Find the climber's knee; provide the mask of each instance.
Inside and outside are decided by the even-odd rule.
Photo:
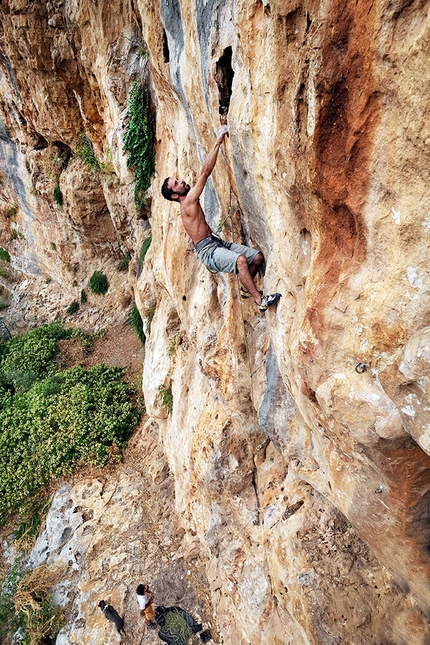
[[[253,260],[252,263],[255,266],[259,266],[263,263],[264,259],[264,257],[261,251],[260,252],[259,251]]]
[[[237,258],[236,264],[238,273],[239,273],[244,270],[248,270],[248,263],[247,258],[243,255],[239,255]]]

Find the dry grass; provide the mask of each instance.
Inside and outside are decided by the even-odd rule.
[[[58,632],[64,624],[64,613],[61,607],[51,605],[52,590],[55,585],[59,583],[65,574],[66,569],[64,565],[57,564],[52,566],[42,565],[26,574],[19,583],[14,596],[14,605],[16,613],[22,616],[29,639],[29,645],[39,645],[42,638],[48,635],[55,637]]]

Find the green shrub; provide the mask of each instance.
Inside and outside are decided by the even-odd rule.
[[[5,249],[1,247],[0,248],[0,260],[7,261],[5,262],[10,262],[10,256],[9,252]]]
[[[143,263],[145,259],[145,257],[151,245],[152,241],[152,234],[150,234],[144,241],[141,248],[138,260],[138,264],[137,273],[138,277],[140,276],[142,269]]]
[[[161,384],[158,388],[159,397],[162,406],[168,413],[170,415],[172,414],[173,406],[173,395],[170,387],[166,387],[165,385]]]
[[[82,304],[83,303],[87,302],[87,296],[85,290],[81,290],[80,300]]]
[[[170,340],[170,341],[167,348],[167,354],[170,359],[176,351],[177,343],[177,338],[178,334],[175,334]]]
[[[58,476],[73,472],[81,463],[104,465],[112,458],[118,458],[140,415],[134,396],[136,390],[122,380],[123,369],[100,365],[87,369],[78,366],[59,373],[55,361],[59,351],[58,340],[76,336],[88,349],[92,338],[79,329],[66,329],[57,323],[52,323],[0,343],[0,526],[4,524],[13,513],[20,513],[22,523],[16,537],[21,538],[37,530],[40,501],[40,492],[47,483]],[[0,634],[1,630],[1,602],[0,598]]]
[[[68,315],[72,315],[78,311],[80,307],[79,303],[77,301],[73,301],[67,308],[66,310]]]
[[[124,138],[123,151],[129,153],[127,167],[134,166],[135,182],[134,200],[137,210],[141,209],[155,169],[155,138],[154,115],[151,105],[149,92],[146,87],[142,87],[139,81],[135,81],[130,91],[127,132]]]
[[[57,476],[70,474],[81,463],[104,465],[109,461],[110,447],[114,442],[119,449],[124,447],[138,416],[131,399],[133,392],[130,386],[120,380],[123,370],[98,365],[87,370],[79,366],[36,382],[26,393],[13,395],[0,412],[0,491],[0,524],[4,523],[10,514],[24,510],[30,499],[39,489]]]
[[[143,345],[145,345],[146,339],[145,334],[143,330],[143,321],[140,314],[139,310],[136,304],[134,304],[132,309],[128,317],[127,322],[132,326]]]
[[[30,388],[34,380],[45,378],[56,371],[54,359],[58,351],[58,340],[72,336],[70,332],[57,323],[53,323],[32,330],[22,335],[13,338],[4,344],[0,366],[0,383],[6,384],[17,392],[23,392]]]
[[[122,259],[118,262],[117,267],[118,271],[127,271],[131,260],[131,256],[129,252],[127,251],[123,253],[123,255]]]
[[[55,203],[61,208],[63,205],[63,196],[59,185],[57,184],[54,189],[53,194],[53,198]]]
[[[152,234],[150,234],[144,241],[141,248],[140,255],[140,262],[143,263],[146,255],[151,245],[152,241]]]
[[[100,163],[100,168],[103,173],[108,174],[114,174],[115,170],[113,162],[113,157],[111,148],[108,147],[105,152],[104,159],[104,161]]]
[[[47,500],[45,496],[41,496],[41,500],[37,497],[29,502],[28,506],[22,515],[20,524],[18,528],[13,534],[13,540],[18,544],[20,548],[32,547],[39,534],[42,523],[51,505],[51,499]]]
[[[93,147],[92,143],[88,137],[84,132],[80,137],[80,142],[74,151],[77,156],[92,170],[96,171],[100,171],[100,165],[94,153]]]
[[[6,642],[6,637],[12,635],[19,628],[19,621],[14,609],[14,596],[18,585],[24,574],[24,570],[22,564],[21,559],[17,558],[11,570],[4,579],[0,596],[0,643]]]
[[[1,344],[0,386],[0,526],[6,521],[12,512],[25,512],[33,496],[53,478],[70,473],[81,463],[104,465],[110,459],[112,443],[121,451],[140,416],[134,401],[134,389],[121,380],[123,369],[97,365],[88,369],[77,366],[60,373],[56,371],[54,358],[58,350],[57,340],[65,337],[85,335],[77,330],[66,330],[55,324],[51,324]]]
[[[104,295],[108,291],[109,285],[108,280],[105,274],[101,273],[102,272],[95,271],[90,279],[89,286],[91,291],[96,294],[100,294]]]
[[[6,209],[4,215],[9,219],[14,218],[17,213],[18,209],[18,205],[14,203],[14,204],[9,205]]]

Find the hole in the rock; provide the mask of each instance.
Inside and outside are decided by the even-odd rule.
[[[232,68],[232,48],[230,47],[225,48],[223,54],[216,64],[216,68],[214,77],[218,87],[219,93],[219,111],[220,115],[226,116],[228,112],[229,108],[232,91],[232,86],[234,74],[234,70]]]
[[[34,147],[35,150],[39,150],[46,149],[48,146],[48,141],[40,134],[38,134],[38,140],[35,146]]]
[[[58,149],[58,155],[61,160],[63,169],[66,168],[72,155],[71,148],[66,144],[60,141],[55,141],[51,144]]]
[[[163,50],[164,62],[169,64],[170,60],[170,55],[166,31],[164,29],[163,34]]]

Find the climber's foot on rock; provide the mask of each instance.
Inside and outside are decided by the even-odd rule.
[[[271,306],[275,304],[280,299],[281,295],[280,293],[273,293],[275,294],[262,295],[261,298],[260,303],[256,303],[260,311],[265,311]]]

